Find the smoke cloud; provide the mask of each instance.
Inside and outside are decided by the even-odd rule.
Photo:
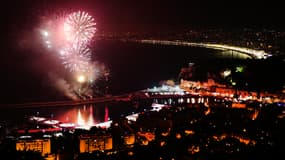
[[[64,94],[67,97],[72,99],[73,100],[78,100],[79,98],[72,88],[70,84],[64,79],[58,76],[53,73],[49,73],[49,77],[52,82],[53,85],[54,83],[54,87]]]

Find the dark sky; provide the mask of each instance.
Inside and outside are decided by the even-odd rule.
[[[147,32],[159,28],[163,29],[171,27],[176,28],[187,26],[199,26],[203,27],[212,26],[226,27],[249,26],[269,26],[283,29],[283,16],[282,18],[283,6],[276,0],[267,0],[263,1],[251,0],[230,0],[226,1],[214,0],[147,0],[143,1],[131,0],[79,0],[77,1],[66,0],[2,0],[0,6],[1,17],[0,34],[0,42],[1,46],[0,55],[0,65],[1,85],[0,101],[10,102],[26,93],[25,89],[32,89],[29,93],[31,97],[39,94],[45,91],[45,96],[50,95],[44,89],[49,87],[46,82],[42,82],[44,77],[47,75],[45,68],[49,65],[42,62],[49,62],[50,57],[37,54],[34,50],[27,48],[20,48],[25,45],[25,41],[21,41],[21,36],[25,35],[26,38],[32,38],[32,33],[34,26],[38,24],[40,16],[68,10],[86,10],[95,17],[97,24],[98,31],[109,31],[113,32],[128,31],[134,31]],[[32,100],[27,97],[26,101]],[[38,61],[34,62],[37,57]],[[37,85],[41,85],[38,89]]]
[[[108,30],[112,31],[123,30],[134,30],[138,29],[147,30],[152,27],[159,26],[176,25],[174,26],[191,25],[206,25],[211,24],[226,25],[265,25],[278,26],[282,25],[282,11],[283,9],[280,1],[274,0],[230,0],[226,1],[216,0],[80,0],[76,1],[68,0],[9,0],[6,2],[1,0],[1,15],[4,19],[1,24],[11,26],[12,24],[20,26],[28,25],[36,21],[37,16],[47,11],[51,12],[54,10],[83,9],[89,11],[95,16],[98,26],[102,30]]]

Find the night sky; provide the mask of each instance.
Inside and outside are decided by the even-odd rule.
[[[17,0],[9,0],[5,1],[1,1],[1,10],[0,41],[1,46],[0,57],[1,92],[0,102],[13,103],[18,96],[25,94],[26,90],[32,88],[32,91],[29,91],[30,97],[37,95],[46,87],[46,82],[41,82],[43,76],[47,74],[45,68],[50,64],[42,64],[43,60],[49,59],[50,57],[37,54],[24,43],[34,36],[28,34],[32,31],[39,20],[39,15],[47,15],[55,11],[74,10],[83,9],[93,15],[96,20],[99,32],[125,32],[129,31],[144,32],[149,32],[154,29],[161,28],[176,28],[188,26],[199,26],[206,28],[210,26],[227,27],[254,26],[280,28],[284,27],[283,22],[284,18],[282,16],[283,9],[280,1],[274,0],[269,1],[245,0],[224,1],[216,0],[217,1],[209,0],[155,0],[138,1],[132,0],[128,1],[114,0],[99,1],[95,0],[82,0],[78,1],[66,0]],[[55,94],[53,90],[50,94],[47,90],[46,96]],[[21,38],[24,34],[27,39],[23,40]],[[26,97],[25,101],[34,100]],[[35,57],[39,59],[37,62],[34,61]],[[37,88],[38,84],[42,88]]]
[[[83,9],[93,14],[98,22],[98,27],[105,30],[116,31],[121,29],[126,30],[133,30],[142,29],[146,30],[155,26],[156,25],[162,26],[171,25],[183,26],[184,25],[257,25],[271,25],[273,26],[282,25],[282,11],[283,9],[280,1],[274,0],[268,1],[270,0],[234,0],[230,1],[212,0],[154,0],[143,0],[135,1],[131,0],[125,1],[109,0],[105,1],[97,0],[82,0],[78,1],[66,0],[21,0],[23,1],[10,0],[6,2],[2,1],[1,5],[2,27],[11,27],[17,24],[17,27],[23,27],[37,21],[36,20],[36,15],[43,14],[47,9],[50,13],[55,10]]]

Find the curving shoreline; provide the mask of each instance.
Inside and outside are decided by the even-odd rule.
[[[265,59],[271,56],[273,56],[272,55],[262,50],[256,50],[248,48],[233,46],[222,44],[204,43],[199,43],[176,40],[175,41],[167,40],[158,40],[144,39],[142,40],[134,40],[134,42],[144,43],[153,44],[169,45],[186,46],[201,47],[219,50],[231,50],[246,54],[255,59]]]

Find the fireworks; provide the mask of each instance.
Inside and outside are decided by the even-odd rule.
[[[71,73],[74,78],[74,83],[70,83],[75,92],[80,96],[83,94],[88,96],[89,94],[90,87],[94,81],[98,76],[97,72],[101,72],[101,65],[96,65],[92,60],[92,52],[89,46],[92,39],[96,31],[96,23],[94,22],[94,18],[87,13],[83,11],[78,11],[70,14],[66,14],[55,16],[48,17],[50,16],[43,17],[44,22],[41,27],[40,32],[41,38],[44,46],[49,49],[50,53],[56,53],[56,58],[57,56],[61,60],[64,67]]]
[[[49,17],[43,17],[42,18],[44,22],[42,25],[40,30],[39,30],[43,44],[46,47],[51,51],[55,51],[65,45],[66,41],[66,39],[64,33],[64,29],[63,24],[66,18],[65,17],[67,16],[57,17],[53,16],[48,18]]]
[[[94,35],[96,31],[95,25],[96,25],[93,18],[85,12],[78,11],[78,12],[73,13],[70,15],[68,17],[64,23],[64,30],[67,40],[72,43],[84,43],[90,41]]]
[[[81,46],[77,47],[79,46],[66,47],[65,49],[60,51],[60,55],[62,60],[62,64],[68,69],[72,72],[87,72],[90,65],[91,57],[91,52],[89,48],[85,46],[81,45]]]
[[[86,72],[88,69],[89,64],[91,60],[91,52],[89,48],[88,47],[88,43],[92,38],[94,35],[96,30],[94,20],[88,13],[79,11],[77,12],[71,13],[65,20],[63,24],[63,29],[65,34],[66,46],[66,50],[65,48],[64,54],[60,53],[63,55],[63,62],[66,68],[69,68],[71,72],[77,72],[81,71],[82,72]]]
[[[84,75],[80,75],[77,77],[77,81],[80,83],[84,83],[86,81],[86,77]]]
[[[49,38],[50,38],[50,35],[48,31],[44,30],[42,30],[41,33],[43,41],[47,48],[52,48],[51,42]]]
[[[70,72],[86,72],[86,71],[90,65],[91,59],[91,51],[88,46],[96,31],[94,19],[86,12],[78,11],[79,12],[74,12],[68,15],[52,16],[57,18],[48,19],[45,17],[43,26],[40,32],[43,42],[44,46],[53,52],[58,53],[59,58],[60,57],[65,68],[69,69]]]

